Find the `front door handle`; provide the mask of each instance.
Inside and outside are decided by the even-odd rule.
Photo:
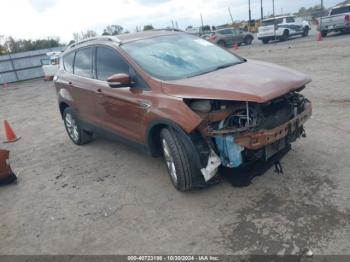
[[[151,107],[151,103],[148,101],[147,101],[141,100],[143,101],[138,101],[138,104],[139,108],[143,109],[147,109]]]
[[[98,90],[97,88],[97,93],[104,93],[101,91],[103,90],[99,88]]]

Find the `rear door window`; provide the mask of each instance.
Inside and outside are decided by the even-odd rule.
[[[68,54],[63,57],[63,62],[64,68],[67,72],[72,73],[73,73],[73,67],[75,52],[72,52]]]
[[[111,76],[114,74],[123,73],[129,74],[129,66],[123,59],[119,53],[111,48],[105,47],[97,47],[96,60],[96,69],[97,79],[105,81]]]
[[[240,31],[239,33],[239,29],[232,29],[231,31],[233,35],[239,35]]]
[[[264,26],[269,26],[273,25],[277,24],[275,25],[282,24],[283,22],[283,18],[278,18],[280,19],[272,19],[263,21],[262,24]]]
[[[287,17],[286,19],[286,23],[294,23],[295,21],[294,17]]]
[[[219,33],[222,34],[232,34],[232,31],[229,29],[223,29],[225,30],[220,30]]]
[[[83,48],[85,49],[78,50],[76,53],[74,65],[74,74],[85,77],[90,78],[92,78],[92,62],[93,52],[93,48]]]

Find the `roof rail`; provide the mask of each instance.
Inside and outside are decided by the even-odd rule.
[[[74,47],[82,44],[87,42],[94,41],[99,41],[97,40],[104,41],[108,41],[117,42],[119,44],[121,43],[120,39],[119,39],[115,36],[100,36],[98,37],[93,37],[86,39],[83,40],[76,43],[71,44],[69,47],[69,48],[73,48]]]

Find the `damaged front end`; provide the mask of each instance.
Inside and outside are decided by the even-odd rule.
[[[312,107],[310,101],[298,92],[291,92],[281,97],[277,98],[265,103],[246,102],[215,100],[186,100],[187,105],[203,119],[202,123],[197,129],[202,139],[194,141],[202,159],[203,166],[201,172],[206,182],[216,175],[219,166],[222,165],[229,168],[234,168],[253,163],[260,160],[267,161],[275,155],[287,147],[298,138],[305,135],[303,125],[310,117],[312,113]]]

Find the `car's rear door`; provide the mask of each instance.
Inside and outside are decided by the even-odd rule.
[[[71,95],[73,99],[73,107],[80,120],[85,122],[92,123],[96,123],[97,119],[97,114],[94,101],[95,101],[94,97],[96,93],[96,89],[92,83],[93,73],[93,47],[84,47],[76,51],[74,60],[73,73],[66,77],[69,87]]]
[[[233,40],[234,38],[234,43],[242,43],[244,39],[244,35],[243,32],[242,32],[238,29],[232,29],[232,33],[234,37]]]
[[[95,84],[98,89],[98,94],[96,97],[96,102],[97,110],[99,115],[100,125],[106,129],[129,139],[139,142],[143,142],[144,136],[144,131],[142,128],[142,121],[148,105],[144,94],[148,92],[145,83],[138,77],[134,71],[118,52],[118,51],[110,46],[96,46],[96,70],[96,79]],[[106,80],[113,74],[124,73],[130,75],[134,83],[132,85],[124,87],[117,87],[112,88]]]

